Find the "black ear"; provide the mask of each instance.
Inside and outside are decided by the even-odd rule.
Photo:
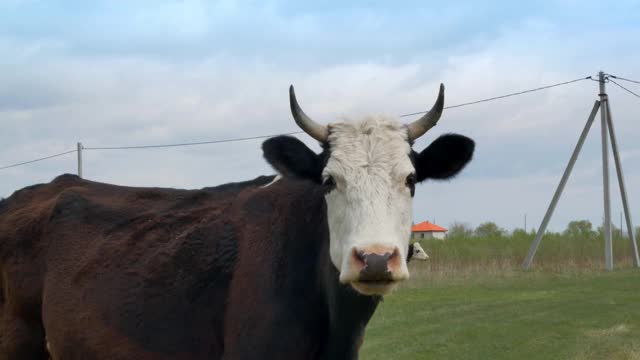
[[[409,246],[408,252],[407,255],[406,262],[409,263],[413,256],[414,252],[414,245],[412,242]]]
[[[264,141],[262,145],[263,155],[269,164],[283,176],[293,176],[314,181],[321,184],[321,175],[323,167],[321,157],[308,148],[303,142],[296,138],[289,136],[277,136]]]
[[[453,177],[461,171],[472,158],[475,146],[475,144],[473,140],[465,136],[457,134],[446,134],[438,138],[419,154],[414,154],[414,159],[417,181],[420,182],[429,179],[447,179]]]

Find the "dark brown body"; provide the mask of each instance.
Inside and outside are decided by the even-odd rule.
[[[264,188],[274,177],[261,177],[252,181],[199,190],[184,190],[122,187],[83,180],[71,175],[64,175],[47,184],[24,188],[0,203],[0,266],[2,291],[0,295],[0,359],[46,359],[46,340],[54,359],[354,359],[366,325],[380,298],[360,295],[337,281],[337,272],[329,260],[325,202],[322,189],[308,181],[284,179]]]

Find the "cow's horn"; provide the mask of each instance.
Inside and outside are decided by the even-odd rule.
[[[439,94],[437,99],[431,110],[428,111],[424,116],[417,120],[407,125],[408,129],[408,136],[410,141],[415,140],[427,132],[431,128],[436,125],[443,111],[444,105],[444,85],[440,84]]]
[[[317,123],[307,116],[300,107],[296,99],[293,85],[291,85],[289,90],[290,96],[290,105],[292,114],[298,126],[309,135],[315,139],[321,142],[326,142],[328,137],[328,130],[326,126],[323,126]]]

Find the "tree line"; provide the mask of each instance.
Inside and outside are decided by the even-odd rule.
[[[534,237],[536,234],[536,229],[532,228],[528,231],[522,228],[517,228],[512,231],[507,230],[490,221],[482,223],[474,228],[467,223],[459,222],[455,222],[449,226],[447,237],[452,239],[481,238],[507,238],[511,237],[515,238]],[[604,230],[602,225],[595,228],[589,220],[573,220],[567,224],[566,228],[560,232],[547,231],[548,235],[564,236],[576,239],[583,239],[587,240],[594,239],[603,238]],[[612,230],[612,235],[614,239],[628,238],[627,230],[616,227],[615,224],[611,224]],[[636,238],[640,232],[640,226],[635,228]]]

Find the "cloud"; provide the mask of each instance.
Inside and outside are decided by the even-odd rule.
[[[177,2],[162,6],[134,5],[126,13],[107,2],[68,10],[65,6],[34,3],[10,5],[36,15],[28,26],[21,25],[24,15],[5,23],[0,42],[0,74],[0,166],[72,149],[79,140],[86,146],[139,145],[210,140],[297,131],[289,114],[287,88],[293,82],[304,111],[323,123],[378,112],[397,115],[428,109],[434,102],[439,82],[446,83],[446,104],[452,105],[590,75],[602,66],[625,77],[640,78],[635,62],[639,51],[634,44],[640,33],[639,27],[613,21],[594,30],[561,17],[544,18],[535,8],[528,14],[518,13],[506,20],[494,21],[489,15],[515,9],[480,9],[461,6],[444,7],[440,16],[424,7],[365,8],[353,5],[305,6],[275,2],[249,4],[224,2]],[[438,126],[415,144],[419,151],[441,133],[459,132],[477,140],[476,158],[458,179],[444,183],[428,183],[417,189],[415,219],[433,218],[447,226],[452,221],[478,223],[491,219],[506,227],[519,226],[524,212],[541,218],[596,98],[598,84],[589,80],[553,89],[446,111]],[[203,187],[273,173],[261,156],[259,139],[245,142],[166,149],[119,151],[84,151],[86,178],[135,186]],[[558,229],[575,216],[599,221],[601,212],[599,122],[597,118],[551,226]],[[637,100],[610,85],[609,90],[628,183],[640,176],[636,168],[638,148]],[[48,181],[62,172],[75,172],[75,156],[71,155],[4,171],[0,196],[32,183]],[[637,214],[640,194],[629,188],[629,196]],[[320,150],[313,140],[300,136],[313,149]],[[552,9],[569,6],[554,2]]]

